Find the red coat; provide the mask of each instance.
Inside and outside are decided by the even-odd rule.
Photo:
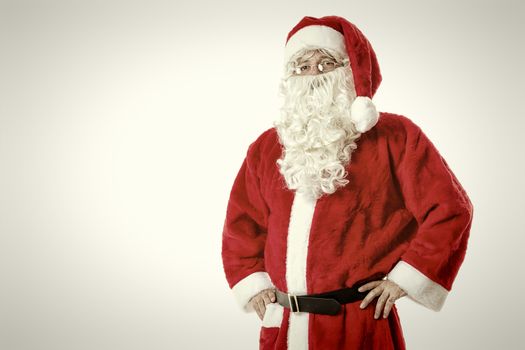
[[[323,196],[316,201],[308,200],[288,189],[276,163],[283,150],[274,127],[266,130],[251,144],[231,190],[224,224],[222,254],[226,278],[239,304],[247,311],[254,311],[246,307],[250,298],[262,290],[274,286],[284,292],[299,294],[320,293],[351,286],[360,282],[388,277],[406,291],[410,299],[436,311],[441,309],[465,256],[474,208],[465,191],[436,148],[418,126],[405,116],[382,112],[376,126],[362,135],[347,167],[349,183],[332,194]],[[359,302],[344,305],[341,313],[335,316],[301,313],[293,313],[277,304],[269,304],[261,328],[260,349],[405,349],[405,343],[395,305],[388,318],[374,319],[375,300],[365,309],[359,309]]]

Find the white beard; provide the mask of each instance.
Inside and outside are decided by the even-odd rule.
[[[330,194],[335,192],[337,188],[345,186],[349,181],[345,178],[347,174],[346,167],[350,163],[352,151],[357,148],[356,142],[362,133],[357,132],[350,118],[350,107],[356,95],[350,66],[338,68],[331,72],[317,75],[297,76],[292,76],[287,79],[283,78],[280,85],[280,91],[284,101],[281,111],[281,118],[274,121],[281,143],[284,147],[283,157],[277,161],[280,172],[283,176],[289,189],[296,190],[317,199],[324,194]]]

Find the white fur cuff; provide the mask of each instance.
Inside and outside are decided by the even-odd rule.
[[[407,294],[408,297],[414,301],[434,311],[440,311],[448,295],[449,291],[437,283],[433,281],[411,265],[402,260],[400,260],[392,270],[387,274],[387,279],[392,281],[399,285]]]
[[[233,285],[232,291],[238,304],[245,312],[249,312],[254,311],[249,305],[248,303],[250,299],[261,291],[270,288],[275,288],[269,277],[268,272],[256,272],[249,275],[240,281],[234,286]]]

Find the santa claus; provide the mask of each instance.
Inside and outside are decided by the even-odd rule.
[[[465,191],[439,152],[419,127],[406,116],[377,111],[371,99],[382,80],[376,56],[369,42],[357,27],[342,17],[328,16],[323,18],[305,17],[288,34],[285,49],[285,73],[280,86],[283,102],[279,118],[251,144],[231,190],[224,224],[222,254],[226,278],[242,310],[257,313],[262,320],[259,349],[405,349],[405,343],[394,301],[404,296],[432,310],[439,311],[443,305],[465,256],[474,208]]]

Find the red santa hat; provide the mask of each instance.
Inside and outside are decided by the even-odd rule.
[[[351,118],[358,131],[362,133],[371,129],[378,122],[379,114],[371,99],[375,93],[382,79],[376,56],[369,41],[357,27],[342,17],[334,16],[326,16],[321,18],[305,17],[289,32],[286,42],[285,51],[285,62],[288,63],[294,54],[305,48],[324,48],[334,50],[349,58],[357,97],[353,102],[351,108]]]

